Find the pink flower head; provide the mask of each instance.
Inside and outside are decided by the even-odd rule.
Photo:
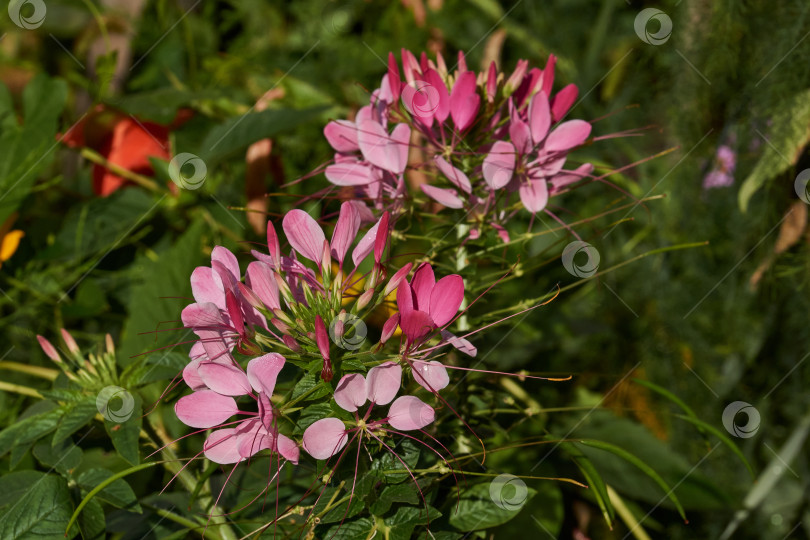
[[[200,362],[195,366],[196,376],[201,383],[192,394],[183,397],[175,404],[175,411],[180,421],[191,427],[206,429],[223,425],[231,417],[238,414],[247,414],[253,417],[237,423],[236,427],[223,427],[212,432],[203,445],[204,454],[209,460],[222,464],[236,463],[249,458],[264,449],[269,449],[294,463],[298,462],[299,450],[296,444],[277,430],[274,411],[270,401],[278,375],[285,363],[285,358],[276,353],[270,353],[249,361],[246,374],[237,363]],[[249,396],[257,402],[258,413],[245,413],[240,411],[234,397]]]
[[[404,396],[394,399],[401,386],[402,369],[397,363],[386,362],[369,370],[367,378],[358,373],[344,375],[339,382],[335,391],[334,398],[338,406],[347,411],[354,413],[357,420],[357,427],[347,428],[341,420],[331,417],[320,419],[309,426],[305,431],[303,437],[303,449],[316,459],[328,459],[342,450],[348,442],[350,433],[360,430],[368,432],[378,429],[385,429],[386,425],[397,430],[406,431],[421,429],[433,422],[435,418],[435,410],[415,396]],[[366,421],[374,405],[386,405],[391,402],[386,418],[368,422]],[[359,419],[357,412],[369,400],[371,404],[363,420]]]
[[[397,288],[397,303],[400,314],[400,327],[406,337],[408,346],[420,344],[426,337],[438,328],[445,326],[454,318],[463,300],[464,292],[464,284],[462,278],[458,275],[448,275],[436,282],[432,266],[424,262],[415,272],[410,282],[403,280]]]

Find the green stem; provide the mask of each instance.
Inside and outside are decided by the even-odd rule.
[[[157,421],[153,415],[148,415],[149,423],[161,443],[155,442],[151,435],[142,429],[141,434],[158,447],[164,447],[161,451],[164,461],[164,465],[167,470],[178,478],[183,485],[190,493],[194,492],[197,486],[197,479],[187,468],[183,468],[181,462],[170,446],[172,442],[160,426],[156,425]],[[234,540],[238,538],[228,524],[223,511],[216,505],[212,505],[209,512],[209,522],[219,527],[222,540]],[[200,492],[200,502],[203,507],[211,500],[210,484],[206,484]]]
[[[16,371],[53,381],[58,376],[59,372],[58,370],[37,366],[32,366],[15,362],[5,361],[0,361],[0,369],[4,369],[12,371]]]
[[[2,391],[13,392],[33,397],[42,398],[44,397],[41,394],[35,390],[28,387],[11,383],[0,381],[0,390]]]
[[[82,148],[81,153],[82,157],[94,163],[102,166],[108,169],[112,172],[145,188],[157,193],[163,192],[157,183],[147,177],[133,172],[118,165],[111,163],[101,155],[89,148]]]

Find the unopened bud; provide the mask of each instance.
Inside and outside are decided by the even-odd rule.
[[[105,336],[105,343],[106,349],[108,354],[112,355],[115,351],[115,348],[113,340],[110,334],[108,332]]]
[[[74,354],[79,354],[80,350],[77,344],[71,335],[65,328],[60,329],[62,337],[69,351]]]
[[[372,289],[365,291],[358,299],[357,302],[357,309],[360,310],[364,309],[368,305],[372,299],[375,291]]]
[[[61,359],[56,349],[47,339],[40,335],[36,335],[37,339],[41,347],[44,352],[49,358],[55,362],[61,362]]]
[[[383,344],[388,341],[396,331],[399,324],[400,318],[400,314],[395,312],[384,324],[382,330],[380,339],[380,343]]]
[[[301,347],[293,337],[285,334],[282,338],[282,340],[286,346],[294,352],[299,353],[302,349]]]

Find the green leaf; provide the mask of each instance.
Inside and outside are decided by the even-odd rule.
[[[59,406],[54,409],[27,417],[19,421],[0,432],[0,457],[17,445],[23,445],[32,443],[41,437],[56,429],[57,425],[63,414],[64,409]]]
[[[686,421],[696,426],[702,430],[709,432],[714,435],[740,459],[747,468],[753,479],[755,472],[752,466],[745,457],[741,450],[737,446],[727,435],[717,428],[695,417],[682,415],[673,415],[676,417]]]
[[[657,484],[658,484],[672,502],[683,519],[686,520],[685,512],[673,489],[668,485],[654,469],[629,452],[615,445],[602,441],[582,439],[577,442],[587,446],[610,452],[635,466],[643,472]]]
[[[319,403],[308,406],[301,411],[293,433],[296,435],[303,433],[304,430],[316,421],[332,415],[332,409],[329,403]]]
[[[284,109],[274,109],[248,113],[242,116],[232,118],[209,131],[202,143],[198,154],[206,163],[209,168],[215,162],[234,152],[242,150],[251,144],[261,139],[274,137],[283,132],[288,131],[302,124],[315,120],[327,107],[319,107],[302,110]]]
[[[116,473],[104,480],[86,494],[71,516],[67,526],[68,529],[73,525],[83,508],[98,494],[108,486],[112,484],[118,480],[136,472],[165,463],[160,461],[155,461],[135,466],[120,472]]]
[[[428,506],[428,508],[408,506],[400,506],[394,515],[384,519],[385,524],[388,528],[388,534],[385,536],[390,540],[408,540],[412,538],[415,527],[419,525],[426,525],[435,521],[440,518],[442,514],[435,508]]]
[[[58,118],[66,103],[67,87],[64,81],[49,78],[40,73],[27,84],[23,92],[23,125],[18,125],[10,108],[7,91],[2,92],[3,112],[7,115],[3,122],[3,130],[0,136],[0,223],[4,222],[19,206],[23,199],[27,196],[39,173],[51,163],[58,145],[55,138]]]
[[[609,527],[612,527],[615,517],[615,511],[608,494],[606,485],[598,471],[588,457],[572,443],[561,443],[561,447],[568,453],[574,463],[582,473],[591,490],[590,492],[596,501]]]
[[[85,204],[73,206],[58,229],[53,245],[37,254],[40,260],[63,259],[82,259],[94,255],[100,256],[106,252],[119,246],[128,233],[140,224],[146,222],[157,206],[152,196],[139,189],[122,189],[107,197],[94,199]],[[77,290],[76,302],[80,301]]]
[[[131,464],[136,465],[140,462],[139,447],[139,437],[142,425],[142,405],[140,396],[133,394],[132,396],[134,400],[131,416],[123,422],[117,422],[109,420],[105,418],[104,422],[105,428],[112,441],[113,445],[121,456]],[[110,409],[117,410],[118,405],[112,405]]]
[[[133,512],[141,513],[142,509],[138,503],[136,495],[128,483],[122,479],[116,479],[106,485],[97,495],[98,499],[103,501],[116,507],[126,509]],[[83,491],[91,491],[103,482],[107,481],[113,476],[112,472],[105,469],[98,468],[94,468],[83,472],[78,477],[77,482]]]
[[[101,540],[105,538],[106,528],[106,521],[104,512],[102,506],[98,501],[92,500],[83,510],[79,518],[78,523],[82,536],[83,540]]]
[[[29,470],[22,470],[0,476],[0,507],[4,506],[10,503],[16,503],[35,483],[43,478],[46,474],[39,471]]]
[[[69,403],[64,406],[65,412],[59,422],[53,437],[51,444],[55,446],[89,423],[95,416],[98,413],[95,396],[84,396],[82,401]]]
[[[188,355],[183,353],[170,351],[171,352],[157,352],[146,355],[144,360],[137,363],[132,364],[126,368],[121,376],[122,382],[128,386],[135,387],[143,385],[152,382],[172,379],[178,375],[185,367],[188,363]]]
[[[63,441],[55,447],[51,445],[50,441],[45,441],[35,445],[33,449],[33,454],[41,463],[47,467],[51,467],[64,476],[71,470],[77,467],[81,464],[83,453],[81,449],[69,441]]]
[[[493,499],[491,491],[492,482],[473,485],[461,493],[457,511],[453,502],[453,509],[449,515],[449,521],[451,525],[462,531],[474,531],[488,528],[503,524],[517,516],[528,501],[532,499],[537,492],[533,489],[526,487],[522,482],[518,485],[514,480],[501,486],[503,490],[510,489],[507,484],[513,484],[511,489],[516,490],[511,492],[502,491],[500,495],[496,493],[497,504]]]
[[[55,475],[46,475],[32,485],[28,491],[0,517],[0,538],[5,540],[22,539],[57,539],[72,538],[78,532],[76,527],[68,526],[72,505],[68,485],[64,479]]]
[[[369,506],[369,511],[375,515],[382,515],[388,512],[393,503],[419,504],[420,500],[418,492],[412,482],[403,484],[389,485],[384,488],[375,502]]]
[[[398,444],[392,445],[390,439],[384,443],[396,453],[399,459],[382,446],[380,452],[384,454],[379,458],[374,460],[371,466],[371,470],[375,472],[389,484],[395,484],[407,481],[412,482],[413,480],[408,472],[396,473],[388,473],[385,471],[404,471],[403,465],[400,459],[411,469],[415,467],[418,461],[421,452],[419,447],[414,443],[408,440],[404,439]]]
[[[810,137],[810,90],[805,90],[781,101],[777,109],[773,111],[770,117],[771,125],[761,157],[741,186],[738,197],[739,204],[743,212],[747,210],[751,197],[768,181],[786,171],[797,163],[803,149],[807,144]]]
[[[110,105],[144,120],[149,120],[157,123],[169,125],[173,121],[179,108],[183,106],[190,105],[195,98],[200,98],[190,92],[170,87],[140,93],[128,95],[106,101]]]
[[[353,521],[349,521],[331,527],[322,538],[329,538],[333,540],[353,540],[369,538],[374,528],[374,524],[370,518],[361,518]]]
[[[292,397],[294,399],[313,389],[320,382],[319,377],[315,373],[311,372],[305,374],[294,387]],[[327,385],[323,385],[320,389],[314,391],[302,400],[305,401],[309,401],[323,397],[332,393],[331,387]]]
[[[154,334],[137,335],[140,333],[154,331],[161,321],[170,321],[177,320],[185,303],[172,298],[181,297],[191,297],[191,291],[189,277],[194,268],[202,261],[201,239],[202,235],[202,222],[196,220],[172,246],[160,253],[159,258],[156,262],[141,260],[134,265],[131,271],[141,282],[132,287],[131,297],[127,305],[128,318],[124,327],[121,348],[118,354],[119,362],[125,365],[134,361],[142,361],[139,357],[134,360],[130,358],[149,349],[156,350],[172,342],[176,343],[193,339],[194,335],[189,331],[166,332]],[[168,354],[172,352],[172,348],[165,348],[158,353]]]

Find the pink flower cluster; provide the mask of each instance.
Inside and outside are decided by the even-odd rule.
[[[593,165],[584,164],[570,170],[563,169],[570,151],[586,143],[591,133],[591,124],[583,120],[563,121],[576,100],[578,90],[572,83],[554,94],[553,87],[556,58],[552,55],[544,69],[529,68],[528,61],[522,60],[508,77],[492,63],[486,72],[477,73],[468,69],[464,55],[460,52],[455,70],[449,70],[441,54],[433,62],[423,53],[419,60],[409,51],[402,50],[402,72],[392,52],[380,87],[371,94],[370,104],[359,109],[354,122],[339,120],[330,122],[323,132],[336,153],[333,164],[326,167],[325,175],[332,184],[355,187],[360,195],[373,200],[379,209],[394,200],[396,209],[406,194],[403,174],[407,167],[433,172],[434,182],[420,185],[424,194],[445,207],[466,210],[473,222],[491,221],[496,227],[505,220],[511,194],[517,192],[524,208],[533,213],[544,210],[550,197],[591,176]],[[426,163],[408,163],[409,151],[414,146],[429,158]]]
[[[455,274],[436,280],[432,266],[423,262],[407,281],[412,265],[408,262],[385,283],[388,270],[384,254],[392,226],[387,211],[361,236],[361,224],[374,220],[362,204],[351,201],[342,203],[330,242],[321,227],[308,213],[294,208],[283,217],[282,228],[292,249],[286,257],[272,222],[267,227],[268,253],[253,251],[243,279],[236,255],[220,245],[212,250],[211,265],[194,269],[190,281],[195,301],[182,311],[182,323],[197,335],[182,379],[193,392],[180,399],[174,408],[179,419],[188,426],[203,430],[215,428],[203,446],[203,454],[212,461],[223,464],[238,463],[267,448],[291,463],[298,463],[298,444],[278,431],[279,411],[271,402],[277,379],[286,362],[303,368],[316,360],[322,361],[321,379],[328,384],[334,376],[332,343],[343,330],[340,315],[352,304],[352,313],[360,314],[379,305],[395,290],[398,310],[383,326],[378,351],[399,329],[402,336],[396,359],[371,368],[366,379],[361,373],[343,373],[333,395],[337,404],[351,413],[368,400],[374,405],[390,404],[401,386],[402,366],[410,366],[415,382],[435,394],[450,384],[447,370],[440,362],[427,360],[432,350],[449,344],[472,356],[476,348],[446,330],[458,312],[464,298],[463,278]],[[414,396],[404,396],[394,401],[385,419],[362,424],[371,430],[384,426],[401,430],[420,429],[433,421],[432,409]],[[304,435],[304,447],[314,458],[325,454],[324,445],[333,444],[338,420],[334,418],[317,421]],[[365,276],[365,291],[348,294],[359,281],[359,268],[373,254],[373,266]],[[250,357],[244,369],[233,353]],[[352,265],[346,264],[351,250]],[[326,321],[334,321],[328,331]]]

